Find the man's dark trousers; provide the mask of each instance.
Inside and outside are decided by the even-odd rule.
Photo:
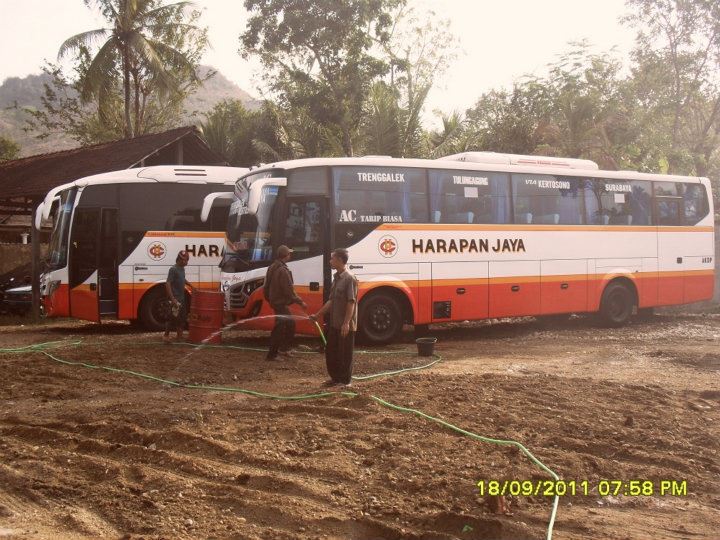
[[[288,305],[273,305],[272,308],[276,314],[275,323],[270,338],[270,345],[267,357],[271,359],[276,358],[279,351],[286,351],[290,349],[291,344],[295,331],[295,322],[292,316]]]
[[[328,327],[327,340],[327,345],[325,351],[327,371],[334,382],[342,384],[350,384],[352,377],[353,354],[355,331],[349,331],[346,337],[342,337],[340,329]]]

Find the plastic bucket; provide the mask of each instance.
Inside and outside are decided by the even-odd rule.
[[[222,340],[220,329],[222,328],[224,305],[224,297],[223,293],[215,291],[203,291],[197,290],[192,294],[191,308],[188,320],[189,332],[189,340],[194,343],[201,343],[220,344]]]
[[[434,347],[438,339],[434,337],[422,337],[417,339],[416,338],[416,342],[419,356],[432,356],[434,352]]]

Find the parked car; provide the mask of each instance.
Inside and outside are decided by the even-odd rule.
[[[1,292],[2,298],[0,301],[0,312],[12,314],[24,315],[31,311],[32,305],[32,289],[30,285],[24,285],[22,286],[9,288]]]
[[[30,264],[24,264],[4,274],[0,275],[0,313],[27,314],[31,309],[32,301],[32,295],[30,283],[30,273],[31,269]]]

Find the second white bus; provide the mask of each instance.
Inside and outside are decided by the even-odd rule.
[[[278,245],[287,244],[296,251],[291,266],[300,293],[314,311],[328,295],[332,276],[327,262],[332,247],[344,247],[350,251],[350,270],[359,278],[359,334],[370,342],[387,342],[399,333],[404,323],[416,325],[492,318],[598,312],[607,324],[624,325],[635,311],[711,299],[714,282],[714,232],[712,198],[709,179],[601,170],[591,161],[484,153],[466,153],[435,160],[394,159],[381,157],[304,159],[271,164],[252,170],[237,182],[229,217],[221,280],[229,311],[237,320],[272,312],[263,300],[261,288],[266,270]],[[308,323],[299,329],[314,332]]]
[[[238,178],[246,173],[247,169],[227,167],[155,166],[106,173],[85,178],[58,187],[49,192],[36,215],[36,227],[54,211],[55,217],[45,270],[41,277],[41,297],[47,317],[67,316],[97,322],[103,317],[141,321],[146,328],[156,330],[163,327],[166,315],[163,309],[165,296],[164,283],[178,251],[185,249],[190,255],[190,263],[186,269],[187,279],[197,287],[218,290],[220,278],[219,263],[222,257],[228,207],[219,205],[202,221],[200,205],[205,197],[232,191]]]

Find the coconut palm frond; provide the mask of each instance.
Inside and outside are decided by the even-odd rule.
[[[171,4],[161,6],[144,13],[140,16],[141,19],[147,21],[154,20],[168,16],[172,16],[178,11],[190,8],[195,7],[195,3],[188,1],[182,1]]]
[[[84,46],[91,47],[101,40],[107,37],[110,31],[109,29],[103,28],[93,30],[77,34],[65,40],[58,50],[58,60],[63,59],[68,54]]]
[[[158,42],[152,42],[139,33],[134,31],[128,38],[128,42],[132,49],[142,60],[145,66],[158,83],[158,88],[162,94],[170,93],[175,88],[174,79],[167,70],[162,58],[154,46]]]
[[[152,33],[156,35],[161,34],[169,30],[183,30],[185,34],[192,33],[198,33],[202,30],[200,28],[194,25],[185,23],[159,23],[155,24],[148,24],[143,27],[148,30]]]
[[[114,38],[107,41],[100,49],[91,62],[81,82],[81,99],[86,102],[94,97],[99,95],[103,86],[108,84],[108,81],[113,80],[117,57],[119,44],[117,40]]]
[[[173,65],[177,66],[188,73],[195,82],[199,81],[194,65],[187,57],[187,56],[180,51],[158,40],[155,40],[146,38],[144,39],[161,58],[161,60],[169,61]]]

